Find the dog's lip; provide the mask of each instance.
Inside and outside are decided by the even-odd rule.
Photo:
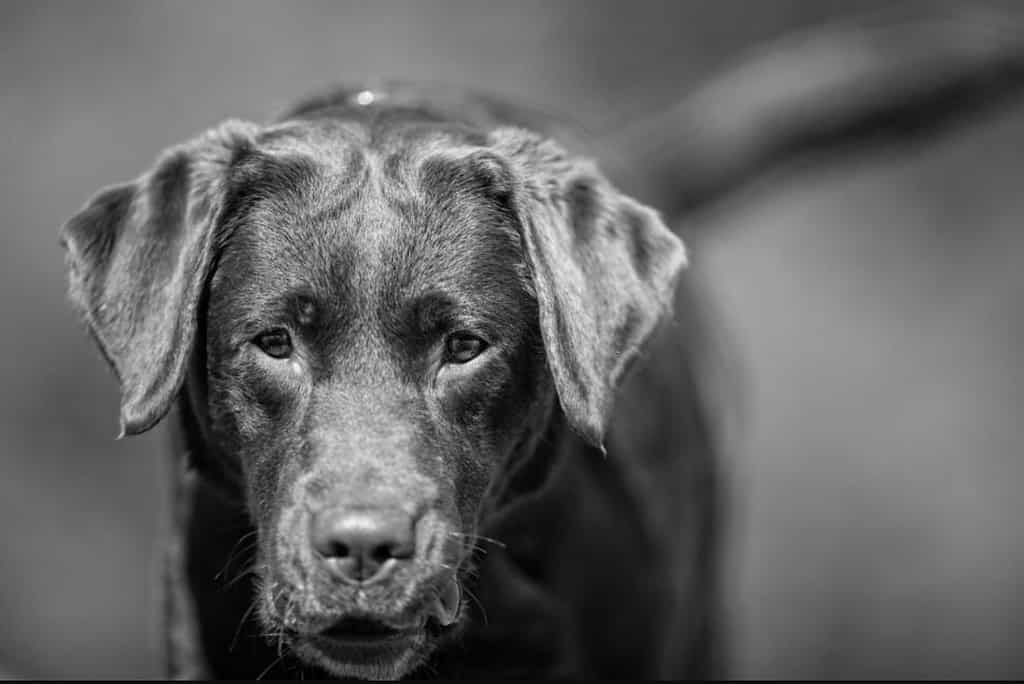
[[[436,620],[441,627],[448,627],[457,621],[461,610],[461,589],[457,578],[452,576],[439,590],[432,603],[431,610],[431,617]]]
[[[351,644],[362,645],[396,641],[412,637],[423,631],[426,624],[426,615],[416,620],[398,624],[391,623],[369,617],[344,617],[314,635],[315,640],[325,640],[338,644]]]
[[[461,591],[457,577],[453,575],[436,588],[434,596],[413,612],[408,612],[398,617],[356,613],[343,615],[318,628],[296,635],[299,641],[314,649],[329,660],[337,662],[381,662],[398,658],[400,654],[420,648],[433,638],[439,638],[455,629],[461,610]]]

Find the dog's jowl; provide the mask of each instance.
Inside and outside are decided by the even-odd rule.
[[[64,226],[73,301],[122,384],[121,423],[124,434],[145,432],[170,412],[179,462],[164,574],[169,675],[180,677],[332,676],[368,678],[479,676],[677,677],[710,675],[714,657],[715,595],[713,559],[714,456],[691,349],[698,323],[683,275],[686,251],[654,211],[618,191],[593,164],[483,100],[432,99],[428,91],[398,90],[367,99],[345,89],[308,101],[270,126],[231,120],[166,153],[136,181],[104,190]]]

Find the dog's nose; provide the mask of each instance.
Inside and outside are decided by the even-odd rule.
[[[320,555],[331,572],[342,579],[357,582],[369,582],[386,576],[401,562],[413,557],[415,550],[414,517],[397,508],[359,508],[337,507],[323,510],[313,516],[310,528],[310,539],[313,549]]]

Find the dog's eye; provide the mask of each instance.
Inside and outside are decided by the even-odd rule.
[[[289,333],[283,329],[274,329],[260,334],[252,341],[265,353],[274,358],[281,359],[289,357],[292,352],[292,342]]]
[[[487,343],[483,340],[470,334],[462,333],[458,333],[448,337],[446,341],[446,353],[447,361],[451,363],[466,363],[475,358],[486,349]]]

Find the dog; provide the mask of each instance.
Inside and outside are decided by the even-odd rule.
[[[907,116],[935,120],[934,92],[963,81],[988,83],[993,61],[972,52],[926,90],[871,90],[875,99],[849,97],[845,109],[822,105],[814,92],[799,92],[779,105],[803,113],[796,126],[767,127],[765,136],[699,136],[700,164],[682,154],[682,143],[655,150],[687,121],[691,130],[712,130],[715,117],[694,120],[707,102],[659,118],[656,133],[631,131],[629,149],[643,149],[659,175],[640,185],[662,188],[668,218],[609,179],[559,122],[489,95],[410,84],[341,87],[307,98],[267,126],[232,119],[167,152],[138,180],[102,190],[63,227],[72,302],[121,383],[121,435],[141,434],[172,412],[175,457],[164,575],[168,675],[175,678],[327,677],[381,679],[410,677],[711,678],[723,675],[719,555],[723,483],[718,408],[703,378],[711,337],[683,243],[667,223],[733,189],[780,157],[847,137],[866,119],[878,130],[889,113],[904,133]],[[881,57],[868,84],[891,84],[906,75]],[[761,110],[744,130],[758,132],[770,117]]]
[[[686,258],[684,246],[654,211],[619,192],[593,165],[541,135],[499,119],[499,106],[461,94],[451,102],[410,86],[376,90],[341,89],[307,101],[269,127],[231,121],[171,151],[140,181],[106,190],[66,226],[74,290],[92,330],[126,390],[121,413],[124,434],[146,431],[178,401],[179,427],[195,470],[180,492],[179,549],[169,586],[188,590],[167,606],[179,637],[171,673],[232,678],[272,674],[395,679],[402,676],[702,674],[712,626],[714,451],[681,334],[663,329]],[[252,571],[227,592],[217,573],[250,534],[256,541]],[[252,618],[283,647],[234,634]],[[644,370],[622,383],[639,350],[656,336]],[[204,670],[188,672],[181,651],[201,652]],[[613,394],[621,388],[620,410],[632,417],[612,421]]]

